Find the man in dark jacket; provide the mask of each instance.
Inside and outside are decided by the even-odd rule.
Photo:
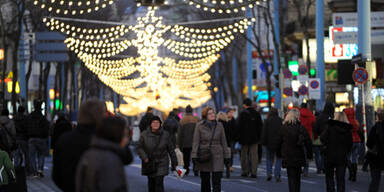
[[[100,127],[103,119],[106,112],[105,106],[103,102],[96,99],[90,99],[81,104],[80,109],[78,115],[78,126],[70,132],[68,132],[61,136],[57,142],[55,150],[53,156],[53,163],[52,178],[55,183],[62,191],[67,192],[75,192],[75,174],[77,165],[81,157],[85,151],[89,148],[91,139],[97,127]]]
[[[18,106],[18,111],[14,119],[14,122],[16,131],[16,135],[17,143],[21,152],[25,159],[24,161],[25,163],[25,167],[27,171],[27,174],[30,174],[31,171],[30,168],[28,144],[28,138],[27,119],[27,114],[26,116],[25,111],[26,109],[22,106]],[[21,160],[19,155],[15,155],[15,164],[18,165]]]
[[[276,179],[277,182],[281,182],[281,159],[276,156],[277,151],[279,147],[280,134],[280,130],[282,126],[282,119],[278,116],[278,112],[276,108],[272,108],[269,113],[267,119],[265,120],[262,137],[261,140],[261,144],[265,146],[267,149],[267,181],[270,181],[272,178],[272,168],[274,160],[275,159],[276,159],[275,164],[275,168],[274,175]]]
[[[29,139],[28,142],[29,152],[31,171],[34,176],[44,177],[43,170],[44,172],[44,161],[49,152],[48,142],[49,130],[49,123],[45,116],[43,116],[41,109],[42,101],[34,101],[34,111],[27,117],[28,135]],[[36,162],[36,156],[37,158],[37,165]]]
[[[150,120],[152,119],[153,115],[153,109],[152,107],[148,107],[147,110],[146,114],[144,115],[140,121],[139,126],[140,132],[142,132],[146,130],[150,124]]]
[[[54,151],[57,142],[60,136],[67,132],[71,131],[72,129],[72,124],[67,118],[65,113],[64,112],[60,112],[58,115],[58,118],[55,123],[53,129],[53,133],[51,146]]]
[[[176,146],[176,136],[178,129],[179,131],[180,125],[178,121],[175,117],[176,117],[176,114],[174,112],[170,112],[168,118],[164,121],[164,125],[163,126],[164,130],[168,132],[170,135],[171,140],[174,146]]]
[[[368,161],[370,165],[371,177],[371,181],[368,192],[378,192],[379,190],[380,183],[381,177],[381,173],[384,169],[384,117],[384,113],[380,112],[378,115],[379,120],[375,125],[370,131],[368,136],[367,145],[369,151],[367,154],[367,161]]]
[[[240,113],[238,120],[238,128],[239,142],[242,146],[241,153],[241,158],[242,176],[246,178],[250,172],[252,178],[257,178],[258,158],[258,144],[260,140],[262,128],[262,121],[261,116],[252,106],[252,101],[248,98],[243,101],[243,107],[246,109]],[[249,171],[249,159],[251,164],[251,168]]]
[[[184,165],[184,169],[186,169],[186,171],[185,175],[189,175],[189,169],[191,158],[192,144],[193,140],[193,136],[196,124],[199,120],[199,118],[194,116],[193,115],[193,111],[192,106],[188,105],[185,110],[186,112],[182,119],[181,118],[180,124],[179,131],[178,129],[177,143],[176,147],[180,148],[183,154]],[[198,171],[194,171],[196,177],[198,175]],[[195,167],[195,165],[192,166]]]

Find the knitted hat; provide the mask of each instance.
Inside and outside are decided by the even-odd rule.
[[[153,116],[150,121],[150,124],[152,124],[152,122],[156,120],[160,122],[160,126],[162,123],[162,122],[160,118],[161,117],[155,116]]]

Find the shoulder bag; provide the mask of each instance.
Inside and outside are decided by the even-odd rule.
[[[197,156],[198,154],[198,161],[199,163],[203,163],[210,162],[212,158],[211,148],[212,144],[212,142],[215,132],[216,128],[216,124],[213,130],[209,145],[209,147],[207,148],[202,148],[199,146],[198,152]]]

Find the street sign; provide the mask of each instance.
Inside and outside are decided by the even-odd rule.
[[[308,72],[308,67],[305,65],[300,65],[299,68],[299,74],[302,75],[306,75]]]
[[[360,67],[356,69],[355,70],[353,73],[353,80],[354,80],[356,84],[365,84],[369,77],[367,70],[361,67]]]
[[[298,90],[299,95],[307,95],[308,93],[308,89],[305,85],[301,85]]]
[[[356,65],[357,63],[357,65],[362,63],[363,62],[363,58],[361,53],[355,56],[353,56],[351,61],[352,65]]]
[[[284,88],[283,92],[286,96],[291,97],[289,96],[293,96],[293,92],[292,88],[288,87],[289,88]]]
[[[288,69],[284,69],[283,72],[285,80],[286,79],[292,78],[292,72]]]
[[[34,50],[35,50],[34,55],[34,60],[42,62],[64,62],[69,60],[68,54],[67,53],[67,49],[63,41],[65,40],[65,36],[61,34],[58,32],[37,32],[35,35],[36,42]]]
[[[309,81],[309,98],[312,99],[320,99],[321,95],[320,88],[320,79],[318,78],[310,78]]]
[[[0,49],[0,61],[4,59],[4,49]]]

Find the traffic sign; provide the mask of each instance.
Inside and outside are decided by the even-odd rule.
[[[312,99],[319,99],[321,98],[320,83],[320,79],[318,78],[310,78],[309,81],[309,98]]]
[[[299,70],[298,70],[300,75],[306,75],[308,72],[308,67],[305,65],[301,65],[299,66]]]
[[[362,54],[358,54],[358,55],[352,57],[351,62],[354,66],[355,65],[358,64],[356,65],[363,63],[363,59]]]
[[[0,61],[4,59],[4,49],[0,49]]]
[[[293,92],[292,88],[284,88],[283,93],[287,96],[293,96]]]
[[[292,73],[289,69],[285,69],[283,70],[284,78],[288,79],[291,78],[292,78]]]
[[[360,67],[356,69],[355,70],[353,73],[353,80],[354,80],[356,84],[362,84],[366,83],[367,79],[368,81],[369,76],[367,70],[361,67]]]
[[[319,81],[317,80],[312,80],[310,83],[311,88],[313,89],[317,89],[320,85]]]
[[[301,85],[298,90],[299,95],[307,95],[308,93],[308,89],[305,85]]]

